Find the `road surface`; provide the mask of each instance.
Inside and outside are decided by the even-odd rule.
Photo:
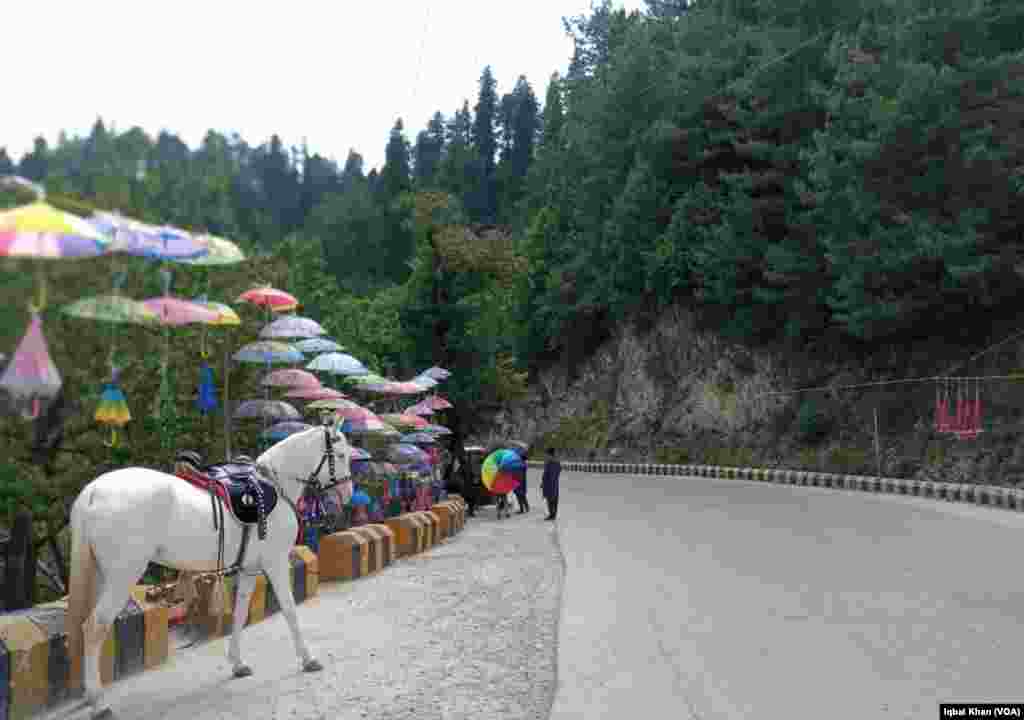
[[[616,718],[782,719],[938,718],[940,702],[1024,701],[1024,579],[1020,570],[1024,514],[931,500],[729,480],[565,473],[557,524],[567,568],[559,641],[559,687],[551,716],[553,720]]]

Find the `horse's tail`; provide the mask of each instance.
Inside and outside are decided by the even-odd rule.
[[[83,625],[95,606],[96,600],[96,561],[91,542],[87,536],[85,524],[89,501],[91,497],[91,488],[87,488],[74,502],[71,513],[71,543],[68,605],[65,628],[68,640],[68,648],[72,666],[72,671],[69,679],[71,688],[78,688],[82,678],[81,665],[84,649]]]

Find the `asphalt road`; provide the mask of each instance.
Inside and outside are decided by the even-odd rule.
[[[1024,579],[1019,571],[1024,514],[930,500],[729,480],[564,473],[557,525],[567,569],[559,636],[558,689],[551,716],[553,720],[613,718],[801,719],[938,718],[940,702],[1024,701]]]

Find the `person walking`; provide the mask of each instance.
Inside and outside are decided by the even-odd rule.
[[[524,466],[520,476],[520,483],[514,490],[519,507],[519,514],[521,514],[529,512],[529,504],[527,496],[527,469],[524,458]]]
[[[551,521],[555,520],[557,515],[559,492],[559,482],[561,466],[556,457],[554,448],[548,448],[547,453],[547,459],[545,463],[542,479],[542,493],[546,500],[548,507],[548,516],[544,519]]]

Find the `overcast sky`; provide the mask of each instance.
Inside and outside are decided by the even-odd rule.
[[[137,124],[152,136],[167,128],[195,148],[208,129],[237,133],[256,146],[277,132],[287,144],[300,145],[304,136],[311,150],[343,162],[350,147],[363,154],[368,168],[381,165],[389,131],[396,117],[402,117],[411,141],[436,109],[449,116],[467,97],[474,106],[481,68],[490,63],[497,79],[499,95],[511,89],[520,73],[527,76],[541,102],[551,73],[566,69],[573,48],[560,19],[588,12],[590,0],[433,0],[429,2],[326,0],[291,0],[267,4],[229,0],[179,0],[175,3],[129,0],[9,0],[4,3],[4,107],[0,115],[0,142],[16,161],[40,133],[52,144],[60,130],[84,136],[98,116],[121,132]],[[641,10],[643,0],[616,0],[616,6]]]

